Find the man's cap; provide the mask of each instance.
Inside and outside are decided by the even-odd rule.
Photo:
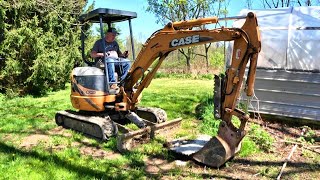
[[[107,31],[108,34],[109,32],[114,34],[119,35],[119,34],[115,28],[109,28]]]

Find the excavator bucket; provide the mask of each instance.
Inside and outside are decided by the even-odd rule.
[[[241,118],[241,124],[239,129],[234,126],[231,121],[228,123],[225,121],[221,121],[218,132],[218,135],[212,138],[213,137],[202,135],[194,140],[176,140],[169,143],[168,144],[171,150],[179,154],[182,154],[190,157],[194,160],[205,165],[218,168],[231,158],[235,156],[235,154],[239,152],[241,146],[241,142],[245,134],[244,128],[247,121],[249,117],[243,112],[237,109],[232,112]],[[221,119],[222,115],[221,111],[221,102],[224,97],[223,91],[225,84],[225,76],[222,75],[221,77],[215,75],[214,98],[214,117],[217,119]]]
[[[168,144],[170,149],[175,152],[192,158],[194,160],[204,165],[217,168],[221,166],[227,161],[238,153],[240,149],[241,145],[241,141],[245,134],[239,134],[235,132],[228,127],[225,122],[222,121],[220,124],[219,131],[217,136],[212,138],[206,135],[200,135],[197,139],[193,140],[177,140],[173,141]]]
[[[245,134],[241,134],[230,129],[224,121],[223,120],[220,124],[219,130],[217,136],[212,138],[198,151],[192,155],[192,158],[197,161],[208,166],[215,167],[219,167],[222,165],[231,158],[235,156],[235,154],[239,152],[241,147],[241,141]]]
[[[202,148],[191,157],[198,162],[199,162],[208,166],[215,167],[219,167],[224,164],[227,160],[231,158],[233,155],[229,146],[223,139],[218,136],[212,138],[207,142],[203,148]]]

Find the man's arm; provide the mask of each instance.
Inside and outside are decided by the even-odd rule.
[[[124,51],[126,52],[122,53],[117,42],[115,41],[117,48],[117,50],[116,50],[119,57],[127,58],[128,56],[128,51]]]
[[[104,56],[104,54],[103,53],[99,53],[93,50],[91,52],[91,57],[94,58],[99,58]]]
[[[96,41],[92,49],[91,54],[90,54],[92,58],[99,58],[104,56],[104,53],[103,52],[99,52],[99,46],[101,42],[100,41],[99,39],[98,41]]]

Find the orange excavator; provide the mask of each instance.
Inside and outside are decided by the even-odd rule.
[[[116,90],[110,88],[108,77],[107,62],[102,60],[104,66],[98,68],[95,62],[87,60],[84,54],[84,36],[82,32],[82,45],[83,59],[90,66],[86,67],[76,67],[71,74],[71,103],[78,111],[67,110],[56,112],[56,123],[66,128],[70,128],[100,139],[106,140],[113,135],[117,135],[117,147],[119,151],[129,150],[139,143],[144,142],[158,134],[180,124],[181,119],[167,121],[167,116],[164,110],[157,108],[141,107],[137,106],[141,99],[141,93],[150,83],[165,58],[173,51],[180,48],[221,41],[233,41],[233,53],[230,65],[222,76],[215,76],[214,103],[214,114],[216,118],[221,119],[218,135],[213,137],[198,150],[190,155],[195,160],[208,166],[219,167],[238,152],[243,138],[246,134],[245,129],[249,116],[241,110],[236,108],[237,101],[244,78],[247,64],[250,64],[245,86],[245,91],[248,96],[253,95],[258,54],[261,48],[258,23],[255,14],[250,12],[245,18],[245,22],[241,28],[230,28],[224,27],[213,29],[202,29],[196,28],[205,25],[218,23],[219,19],[215,17],[210,17],[178,22],[170,22],[161,29],[153,33],[147,40],[137,57],[134,57],[134,47],[132,47],[134,61],[124,81],[117,82],[120,88]],[[101,38],[103,38],[103,23],[111,27],[112,23],[123,21],[129,21],[130,33],[132,41],[131,19],[136,18],[136,13],[127,11],[99,8],[81,16],[80,21],[84,24],[88,22],[100,22]],[[232,116],[238,117],[241,123],[238,129],[231,121]],[[126,123],[135,123],[140,129],[135,131],[128,128]],[[104,51],[104,57],[108,56]]]

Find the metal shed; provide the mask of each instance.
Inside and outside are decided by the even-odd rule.
[[[295,7],[278,9],[256,10],[242,10],[239,15],[245,15],[248,11],[252,11],[257,14],[261,35],[262,49],[258,59],[258,65],[255,88],[255,94],[258,99],[252,101],[253,107],[249,107],[249,111],[254,111],[254,108],[259,107],[259,112],[265,114],[277,115],[279,116],[290,117],[320,121],[320,6],[315,7]],[[240,27],[243,22],[240,20],[234,22],[234,27]],[[246,97],[241,97],[240,101],[246,101]]]

